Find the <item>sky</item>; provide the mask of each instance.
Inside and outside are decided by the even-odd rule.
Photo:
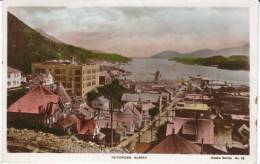
[[[12,7],[7,10],[12,13],[29,26],[35,29],[41,29],[46,33],[64,42],[89,49],[120,54],[130,57],[147,57],[166,50],[174,50],[184,53],[202,49],[216,49],[236,46],[240,46],[249,42],[249,12],[248,8],[198,8],[164,7],[72,7]]]

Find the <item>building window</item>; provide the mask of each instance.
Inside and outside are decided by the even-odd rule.
[[[10,78],[10,74],[8,74],[8,78]]]
[[[8,86],[12,85],[11,84],[11,82],[8,82]]]
[[[80,81],[80,79],[82,78],[78,77],[73,78],[76,80],[74,81]]]
[[[87,80],[91,80],[91,76],[87,76]]]
[[[55,80],[59,81],[60,79],[60,77],[59,76],[55,76]]]
[[[60,74],[60,70],[59,69],[55,69],[55,74]]]
[[[66,70],[65,69],[61,69],[61,74],[66,74]]]
[[[92,79],[95,79],[97,77],[94,75],[93,74]]]
[[[87,73],[90,74],[91,72],[90,68],[89,70],[88,68]]]
[[[92,69],[92,73],[95,73],[97,71],[94,69]]]
[[[13,85],[16,85],[16,81],[13,81]]]
[[[66,77],[65,76],[61,76],[60,79],[62,81],[66,81]]]
[[[35,73],[41,73],[41,69],[35,69]]]
[[[76,88],[80,88],[80,83],[76,83],[75,86]]]
[[[88,81],[87,86],[91,86],[91,82],[89,82]]]
[[[46,73],[46,70],[44,69],[35,69],[35,73]]]
[[[75,70],[75,74],[77,75],[81,75],[81,70]]]
[[[96,83],[96,81],[92,81],[92,85],[95,85]]]
[[[71,88],[72,86],[71,82],[70,84],[69,82],[67,85],[67,88]]]

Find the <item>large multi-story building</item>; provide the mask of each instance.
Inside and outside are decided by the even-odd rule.
[[[87,93],[95,88],[99,85],[99,66],[97,65],[83,64],[79,64],[77,63],[73,60],[51,60],[41,63],[32,63],[32,74],[46,73],[50,72],[54,77],[55,82],[61,82],[70,96],[79,96],[83,97]]]
[[[10,89],[8,88],[13,88],[20,87],[21,85],[22,80],[21,71],[13,68],[12,67],[8,67],[7,74],[8,74],[7,83],[7,88]]]

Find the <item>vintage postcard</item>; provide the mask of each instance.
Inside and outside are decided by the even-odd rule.
[[[2,158],[4,162],[45,162],[134,163],[186,163],[192,161],[196,163],[238,163],[251,164],[256,163],[257,79],[257,23],[257,2],[248,0],[212,1],[207,0],[197,1],[130,1],[53,1],[11,0],[3,3],[4,41],[2,100],[3,125],[2,130]]]

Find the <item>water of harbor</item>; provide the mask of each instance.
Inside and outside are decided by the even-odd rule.
[[[190,76],[194,76],[199,75],[213,79],[226,80],[224,81],[230,82],[236,84],[242,84],[249,85],[249,71],[239,70],[230,70],[218,69],[214,67],[210,67],[195,65],[187,65],[175,62],[176,61],[169,61],[166,59],[161,59],[141,58],[133,58],[132,61],[122,67],[126,70],[133,73],[131,75],[126,78],[128,79],[132,79],[144,81],[153,79],[155,71],[159,70],[160,71],[162,75],[162,79],[165,79],[174,80],[178,78],[186,78]]]

